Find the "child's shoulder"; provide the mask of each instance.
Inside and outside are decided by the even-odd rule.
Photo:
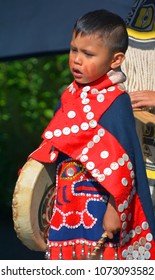
[[[102,116],[100,120],[106,123],[115,123],[119,125],[128,121],[129,123],[133,123],[134,121],[133,109],[132,108],[130,98],[127,92],[124,92],[124,93],[118,96],[111,105]]]

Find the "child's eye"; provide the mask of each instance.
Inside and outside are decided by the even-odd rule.
[[[86,51],[85,55],[89,57],[93,57],[93,54],[91,53],[87,53]]]
[[[71,47],[70,50],[72,52],[77,52],[77,49],[73,47]]]

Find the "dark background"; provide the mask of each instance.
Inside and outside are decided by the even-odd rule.
[[[127,1],[121,0],[83,0],[85,1],[77,0],[72,1],[68,0],[29,0],[6,0],[4,1],[0,1],[0,59],[14,58],[28,55],[28,56],[51,53],[58,53],[68,51],[73,27],[77,18],[87,12],[93,10],[105,8],[120,15],[125,20],[134,0]]]

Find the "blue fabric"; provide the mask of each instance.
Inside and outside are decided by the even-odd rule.
[[[155,219],[153,211],[152,202],[149,189],[148,182],[146,175],[146,171],[141,150],[138,137],[136,132],[135,121],[131,105],[130,99],[127,93],[118,97],[109,109],[102,116],[99,122],[103,127],[107,129],[110,133],[114,135],[121,144],[126,151],[129,156],[131,161],[134,166],[136,174],[137,188],[138,193],[146,216],[148,220],[152,233],[155,240]],[[127,108],[125,111],[123,107]]]

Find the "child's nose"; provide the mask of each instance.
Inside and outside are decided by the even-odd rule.
[[[82,64],[82,58],[80,54],[77,54],[74,59],[74,62],[77,64]]]

